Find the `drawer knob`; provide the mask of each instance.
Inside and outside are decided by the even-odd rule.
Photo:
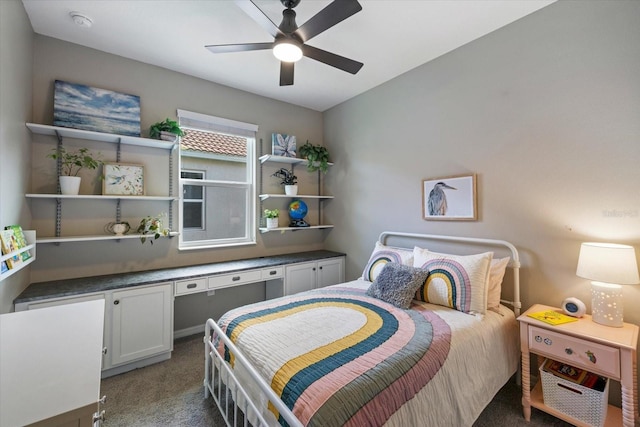
[[[597,361],[597,359],[595,355],[590,351],[586,351],[586,354],[590,362],[594,363],[594,365]]]
[[[569,355],[572,355],[573,354],[573,350],[570,348],[565,348],[565,353]]]
[[[535,341],[539,343],[542,342],[542,337],[538,335],[536,335],[534,339],[535,339]]]
[[[274,271],[270,271],[269,274],[272,275],[276,275],[277,273],[277,271],[273,270]]]
[[[548,345],[552,345],[552,340],[549,338],[545,338],[544,341],[545,344]]]
[[[239,276],[234,276],[232,279],[232,281],[238,281],[242,278]]]
[[[197,287],[197,284],[195,283],[191,283],[187,285],[188,290],[189,289],[192,289]]]

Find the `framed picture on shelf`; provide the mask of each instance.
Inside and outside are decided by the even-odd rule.
[[[296,158],[296,137],[292,135],[273,133],[272,136],[272,154],[276,156],[280,156]]]
[[[422,181],[422,192],[423,218],[426,220],[477,220],[476,174],[466,175],[426,179]]]
[[[65,127],[100,132],[139,137],[141,128],[140,123],[140,96],[131,95],[74,83],[56,80],[54,90],[54,126]]]
[[[114,195],[137,196],[141,196],[145,194],[144,189],[144,166],[136,164],[112,163],[104,163],[103,195]]]

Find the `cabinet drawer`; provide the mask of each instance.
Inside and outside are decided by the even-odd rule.
[[[199,278],[197,279],[192,279],[176,281],[175,284],[175,295],[182,295],[199,292],[206,291],[207,289],[207,278]]]
[[[284,268],[281,266],[278,267],[266,268],[262,270],[262,280],[268,280],[283,277],[284,273]]]
[[[620,379],[620,358],[619,349],[610,347],[579,338],[569,336],[533,326],[529,326],[529,347],[532,352],[542,354],[558,360],[564,361],[576,367],[578,367],[616,379]]]
[[[247,283],[262,281],[262,270],[250,270],[231,274],[217,275],[208,278],[208,289],[213,289],[227,287]]]

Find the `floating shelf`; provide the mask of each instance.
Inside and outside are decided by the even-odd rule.
[[[300,198],[311,199],[333,199],[334,197],[335,196],[330,196],[308,195],[296,195],[274,194],[261,194],[259,196],[261,200],[265,200],[271,198],[290,198],[296,199],[294,198],[302,199]]]
[[[303,164],[307,165],[308,161],[304,159],[290,157],[270,155],[264,155],[259,158],[261,163],[269,162],[273,162],[289,164]],[[333,163],[328,163],[329,167],[333,165]]]
[[[151,201],[174,201],[179,200],[175,197],[159,196],[137,196],[115,195],[73,195],[51,194],[40,194],[33,193],[24,195],[28,198],[58,199],[72,199],[83,200],[81,199],[89,200],[87,199],[96,200],[100,199],[107,200],[128,200]]]
[[[284,227],[270,228],[260,227],[259,229],[261,233],[274,232],[299,231],[303,230],[318,229],[326,229],[333,228],[333,225],[317,225],[319,226],[299,227]]]
[[[33,133],[38,134],[54,136],[59,136],[63,138],[70,138],[92,140],[102,142],[119,143],[127,145],[173,150],[177,147],[177,143],[160,140],[98,132],[69,128],[30,123],[26,123],[27,128]]]
[[[37,238],[36,243],[40,244],[45,243],[55,243],[76,242],[80,242],[104,240],[116,240],[135,239],[139,239],[142,235],[133,233],[135,234],[115,235],[84,235],[80,236],[48,237]],[[176,236],[180,233],[176,232],[170,232],[168,237]],[[153,239],[153,235],[147,238]]]
[[[7,254],[0,257],[0,261],[5,261],[10,258],[21,253],[26,251],[30,251],[31,256],[28,260],[18,263],[15,268],[10,269],[0,274],[0,281],[4,280],[22,269],[36,260],[36,232],[33,230],[22,230],[28,243],[26,247],[20,249]]]

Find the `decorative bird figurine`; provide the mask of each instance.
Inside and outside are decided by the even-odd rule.
[[[443,189],[447,189],[458,190],[451,186],[450,186],[443,182],[437,182],[429,194],[428,201],[428,207],[429,215],[436,216],[442,216],[446,214],[447,210],[447,204],[446,195]]]

